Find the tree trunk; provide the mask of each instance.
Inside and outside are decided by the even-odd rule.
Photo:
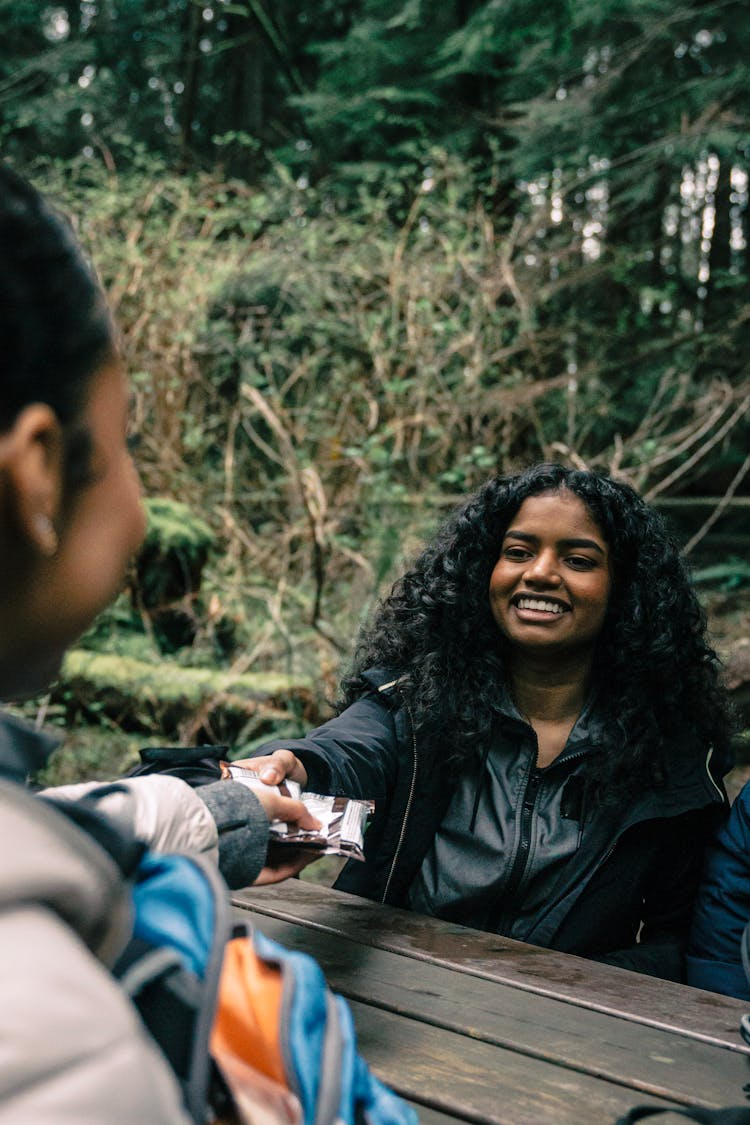
[[[183,96],[179,164],[181,170],[185,169],[191,164],[192,150],[192,129],[197,105],[199,64],[200,52],[199,45],[202,15],[200,7],[194,3],[189,3],[185,33],[183,39],[183,58],[184,92]]]
[[[265,116],[264,109],[264,44],[257,26],[253,20],[232,18],[230,25],[230,39],[234,33],[236,41],[228,53],[230,75],[229,84],[227,126],[229,130],[248,135],[261,144],[264,139]],[[257,149],[240,142],[228,150],[228,172],[251,182],[259,173],[262,161]]]

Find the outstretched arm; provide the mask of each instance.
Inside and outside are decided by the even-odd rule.
[[[373,694],[362,697],[335,718],[310,732],[304,738],[273,740],[258,748],[253,756],[239,764],[258,770],[261,777],[270,784],[279,784],[284,777],[290,777],[312,791],[358,798],[383,800],[391,789],[397,768],[397,739],[391,710],[381,698]]]
[[[218,781],[194,790],[179,778],[156,773],[107,783],[84,783],[45,790],[39,795],[52,803],[64,806],[66,802],[85,800],[102,815],[125,828],[150,849],[159,852],[175,851],[206,855],[216,860],[228,885],[233,888],[249,885],[257,880],[264,883],[278,881],[298,873],[309,861],[310,856],[287,852],[280,858],[275,852],[268,858],[269,822],[275,818],[305,828],[315,828],[317,824],[302,803],[272,792],[255,793],[234,781]]]

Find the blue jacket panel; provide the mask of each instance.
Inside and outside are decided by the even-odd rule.
[[[735,800],[728,818],[715,836],[707,851],[702,879],[696,905],[688,950],[687,965],[688,984],[726,994],[750,1001],[750,988],[742,966],[740,949],[742,932],[750,920],[750,782],[748,782]]]

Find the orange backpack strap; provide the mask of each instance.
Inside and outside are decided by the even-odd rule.
[[[254,1067],[269,1078],[286,1087],[287,1081],[278,1033],[282,1000],[283,981],[280,968],[258,957],[249,935],[229,940],[226,947],[219,988],[218,1002],[211,1040],[211,1051],[218,1060],[226,1053],[240,1059],[251,1060]]]
[[[286,949],[261,933],[240,926],[240,935],[227,943],[211,1045],[215,1066],[233,1102],[234,1117],[223,1112],[224,1124],[260,1125],[351,1125],[366,1120],[372,1125],[417,1125],[416,1113],[373,1075],[357,1051],[356,1035],[350,1010],[343,999],[330,992],[320,966],[304,952]],[[214,1099],[216,1113],[227,1103]]]

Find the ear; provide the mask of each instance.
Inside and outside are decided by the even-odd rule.
[[[55,412],[47,404],[35,403],[29,405],[18,415],[11,428],[0,439],[0,470],[6,482],[8,507],[16,517],[18,531],[32,549],[41,554],[50,557],[56,553],[58,542],[56,524],[59,518],[63,486],[63,431]]]

